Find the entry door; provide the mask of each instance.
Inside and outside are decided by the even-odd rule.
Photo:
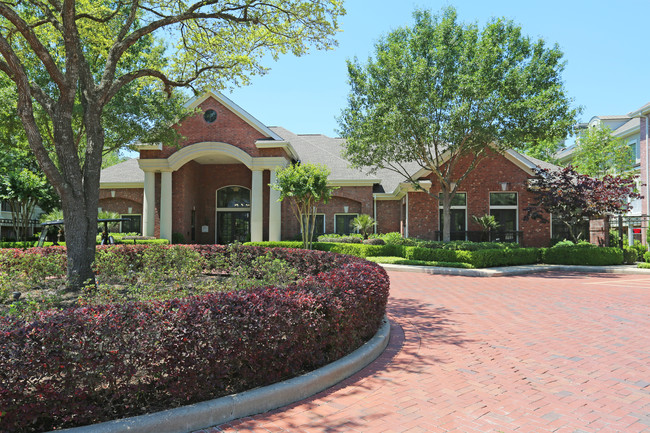
[[[217,235],[217,244],[229,244],[237,241],[242,243],[250,241],[250,212],[244,211],[219,211],[217,214],[217,225],[216,229]]]

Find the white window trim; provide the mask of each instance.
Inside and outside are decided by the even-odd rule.
[[[515,194],[517,199],[517,205],[489,205],[490,212],[492,209],[499,210],[515,210],[516,214],[515,221],[516,222],[515,231],[519,231],[519,197],[517,191],[490,191],[488,194],[488,203],[490,203],[490,194],[495,193],[500,194],[506,193]]]
[[[356,217],[360,214],[356,213],[335,213],[334,216],[334,234],[338,233],[337,230],[337,225],[336,221],[337,219],[336,217],[340,215],[344,215],[349,216],[354,215],[356,219]],[[356,231],[352,232],[355,233],[356,233]]]
[[[138,231],[138,232],[142,233],[143,226],[142,228],[143,222],[143,214],[133,213],[126,213],[124,214],[120,214],[120,218],[131,216],[140,216],[140,227]],[[123,233],[123,229],[122,225],[124,223],[120,221],[120,233]]]
[[[240,185],[228,185],[220,188],[216,190],[215,195],[215,201],[216,212],[251,212],[250,202],[248,207],[216,207],[216,205],[218,202],[218,195],[219,191],[224,189],[233,187],[237,187],[245,189],[249,191],[249,197],[252,197],[252,192],[250,188]]]
[[[317,213],[314,215],[318,216],[322,215],[323,216],[323,220],[322,233],[325,234],[326,224],[326,214],[324,213]]]

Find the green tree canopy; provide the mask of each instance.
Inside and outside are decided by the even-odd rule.
[[[489,147],[498,151],[565,137],[575,123],[576,112],[564,90],[561,78],[564,65],[558,46],[548,47],[543,40],[534,41],[523,35],[520,28],[510,21],[494,18],[481,30],[477,25],[458,23],[455,9],[447,8],[439,17],[422,10],[415,11],[413,27],[395,29],[376,43],[374,56],[363,65],[356,59],[348,62],[349,81],[351,86],[348,103],[339,120],[342,136],[346,138],[345,156],[356,166],[389,169],[401,174],[418,188],[417,179],[410,178],[418,167],[433,172],[440,182],[442,189],[444,240],[450,240],[450,202],[467,175],[489,154]],[[461,169],[459,161],[468,159],[467,169]],[[437,197],[438,191],[430,191],[433,198]]]
[[[186,2],[171,2],[164,0],[32,0],[0,3],[0,70],[11,82],[16,95],[16,109],[29,145],[45,174],[60,196],[65,219],[69,284],[78,287],[93,276],[91,265],[94,259],[97,209],[99,198],[99,177],[103,155],[111,143],[124,144],[123,130],[107,126],[129,124],[165,135],[164,129],[158,130],[134,109],[125,110],[133,94],[155,98],[163,88],[170,95],[174,88],[188,86],[201,90],[207,87],[219,89],[248,82],[249,76],[266,72],[261,60],[267,55],[276,58],[283,53],[304,54],[312,47],[327,49],[334,45],[333,36],[338,29],[337,18],[344,13],[340,0],[238,0],[226,2],[218,0],[194,0]]]
[[[624,140],[613,136],[611,129],[606,126],[598,126],[585,129],[578,137],[571,164],[579,172],[587,175],[601,178],[607,174],[626,174],[632,171],[634,164],[634,155],[631,154],[630,148]]]
[[[335,188],[328,185],[327,180],[330,173],[329,169],[322,165],[305,163],[307,164],[293,164],[285,168],[279,169],[276,176],[276,183],[270,185],[270,187],[280,192],[280,201],[287,199],[291,202],[291,208],[299,223],[304,247],[308,250],[312,248],[314,230],[318,204],[327,203],[330,199]]]

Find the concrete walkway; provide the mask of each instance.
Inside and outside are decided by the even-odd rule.
[[[392,334],[388,348],[375,362],[338,385],[301,402],[267,413],[243,419],[202,431],[211,433],[244,431],[265,432],[541,432],[576,433],[607,432],[650,432],[650,277],[646,275],[555,273],[485,278],[390,271],[391,293],[389,316],[392,322]]]

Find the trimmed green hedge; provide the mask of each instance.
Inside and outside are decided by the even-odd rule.
[[[542,262],[549,264],[586,265],[598,266],[613,265],[619,265],[623,263],[624,257],[622,249],[612,247],[588,247],[577,246],[573,247],[561,247],[542,249]]]
[[[367,260],[382,264],[390,264],[413,265],[428,266],[472,269],[475,267],[472,265],[467,263],[453,262],[425,261],[421,260],[411,260],[400,257],[390,256],[377,256],[375,257],[367,257]]]
[[[650,263],[650,251],[649,251],[645,253],[644,253],[643,257],[645,262]]]
[[[539,263],[539,250],[534,248],[498,249],[469,251],[425,248],[421,247],[406,247],[406,253],[404,257],[411,260],[417,260],[467,263],[472,265],[477,268],[493,267],[498,266],[507,266]]]
[[[314,242],[312,247],[316,250],[327,251],[336,253],[352,255],[363,258],[375,256],[403,256],[403,247],[398,245],[379,245],[355,244],[319,242]],[[274,247],[287,248],[302,248],[302,242],[296,241],[282,241],[278,242],[248,242],[243,245],[267,247],[274,248]]]
[[[471,251],[457,250],[438,248],[434,249],[414,246],[350,244],[314,242],[314,249],[356,256],[363,258],[385,256],[400,257],[411,261],[453,263],[465,263],[477,268],[523,265],[539,263],[577,265],[594,265],[598,266],[622,264],[624,259],[623,251],[615,247],[605,248],[593,246],[566,246],[550,248],[541,248],[486,249]],[[302,242],[257,242],[245,244],[247,245],[270,247],[301,248]],[[646,261],[650,261],[650,251],[646,255]]]

